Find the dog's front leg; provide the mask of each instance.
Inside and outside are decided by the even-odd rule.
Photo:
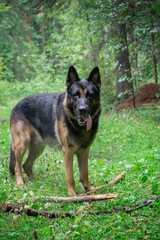
[[[89,182],[88,173],[88,162],[89,150],[89,146],[88,148],[82,151],[81,151],[78,153],[77,154],[78,163],[79,167],[80,177],[80,181],[81,181],[86,192],[89,191],[95,187],[90,186]]]
[[[67,186],[69,195],[77,195],[75,188],[75,184],[73,172],[73,154],[68,147],[64,147],[63,145],[62,149],[64,161],[66,176]]]

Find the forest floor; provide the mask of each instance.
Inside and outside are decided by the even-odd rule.
[[[125,169],[125,177],[118,183],[112,186],[107,186],[94,194],[118,194],[118,198],[88,203],[71,203],[73,202],[61,203],[47,202],[47,200],[42,198],[35,201],[31,197],[44,196],[68,196],[63,161],[63,157],[61,151],[47,148],[44,152],[34,164],[34,170],[36,181],[30,179],[25,183],[25,187],[21,188],[17,187],[15,179],[10,176],[9,171],[9,154],[10,150],[9,129],[9,116],[12,108],[19,99],[6,102],[6,105],[0,105],[0,181],[1,185],[0,190],[0,207],[5,203],[11,203],[17,206],[39,210],[59,212],[67,212],[71,211],[75,213],[72,217],[65,218],[64,216],[54,219],[43,216],[31,217],[24,213],[20,214],[12,213],[3,213],[0,208],[0,240],[25,239],[53,239],[57,240],[80,239],[90,240],[95,239],[101,240],[110,239],[133,239],[137,240],[144,239],[159,239],[160,223],[159,217],[160,213],[160,151],[159,142],[160,118],[159,113],[160,107],[157,103],[156,107],[135,108],[129,111],[124,110],[118,111],[103,112],[100,119],[99,130],[96,138],[91,148],[89,162],[89,175],[90,181],[93,186],[100,186],[112,180]],[[74,173],[77,191],[82,194],[84,190],[79,180],[78,167],[77,161],[74,161]],[[120,211],[116,212],[116,209],[121,209],[127,206],[131,206],[135,210],[131,212]],[[88,214],[88,211],[95,211],[104,209],[108,212],[104,214]],[[148,204],[149,200],[152,204],[144,205],[144,201]],[[136,209],[137,205],[144,208]],[[18,200],[23,198],[23,204]]]
[[[152,103],[154,104],[160,101],[160,84],[152,83],[150,83],[143,86],[138,89],[122,103],[119,106],[118,104],[118,109],[122,109],[129,110],[135,107],[142,107],[142,105],[150,103]]]

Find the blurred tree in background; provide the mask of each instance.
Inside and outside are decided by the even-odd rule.
[[[158,83],[159,76],[158,74],[160,55],[159,39],[160,35],[160,2],[155,0],[144,1],[140,0],[112,0],[108,1],[100,0],[62,0],[58,1],[40,0],[2,0],[0,4],[0,83],[7,82],[45,81],[48,85],[55,81],[64,82],[69,65],[75,65],[81,77],[87,77],[88,72],[97,65],[100,67],[103,82],[102,91],[104,97],[104,101],[108,102],[114,99],[123,100],[137,88],[147,83],[152,82]]]

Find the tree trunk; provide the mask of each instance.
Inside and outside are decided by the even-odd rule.
[[[94,47],[93,42],[91,35],[91,30],[89,24],[90,20],[89,22],[89,16],[87,10],[86,13],[87,26],[89,37],[89,38],[91,49],[92,60],[94,63],[95,66],[97,62],[97,59]]]
[[[129,58],[129,54],[126,30],[126,28],[125,24],[115,24],[114,22],[115,30],[116,30],[115,34],[117,39],[116,38],[117,43],[117,47],[115,51],[116,71],[116,78],[117,76],[116,83],[116,94],[118,100],[123,101],[132,93],[133,93],[133,84],[131,81],[131,76],[132,78],[131,72],[131,68]]]
[[[29,18],[26,13],[24,13],[24,21],[26,25],[27,23],[28,27],[32,26],[30,24],[30,22]],[[26,34],[28,38],[28,42],[29,44],[32,40],[31,37],[31,33],[30,29],[26,29]]]
[[[154,73],[155,79],[155,83],[158,83],[158,79],[157,66],[157,60],[155,52],[155,41],[154,32],[151,36],[152,40],[152,48],[153,56],[152,54],[153,59],[153,63]]]

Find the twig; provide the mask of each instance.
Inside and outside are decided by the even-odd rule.
[[[123,178],[125,174],[125,171],[123,171],[120,175],[116,176],[112,181],[108,183],[109,186],[113,185]]]
[[[152,203],[154,201],[150,201],[138,207],[132,209],[128,209],[124,211],[128,213],[139,209],[140,209]]]
[[[33,200],[35,201],[41,198],[42,198],[49,201],[54,202],[60,203],[65,202],[75,202],[73,203],[88,202],[97,201],[109,199],[118,197],[118,194],[102,194],[98,195],[91,195],[83,196],[67,197],[61,197],[47,196],[43,196],[33,197],[24,199],[20,199],[16,201],[21,202]],[[11,200],[10,203],[15,202],[14,200]]]
[[[92,190],[89,191],[89,192],[81,194],[80,196],[85,196],[89,194],[91,194],[96,191],[101,189],[107,186],[111,186],[118,182],[119,181],[124,177],[125,173],[125,171],[122,171],[122,173],[114,178],[112,181],[107,184],[97,187],[96,187]]]

